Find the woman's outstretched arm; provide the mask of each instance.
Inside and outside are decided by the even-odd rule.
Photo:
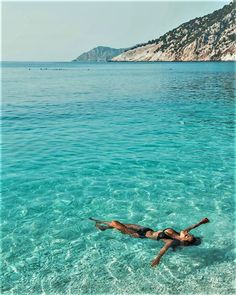
[[[205,218],[203,219],[199,222],[193,225],[188,227],[185,229],[183,230],[188,232],[195,228],[203,224],[210,222],[208,218]]]
[[[161,259],[161,258],[171,246],[174,242],[175,241],[171,240],[164,243],[167,243],[163,246],[165,247],[162,247],[157,257],[153,260],[152,259],[151,266],[154,267],[159,264],[159,263]]]

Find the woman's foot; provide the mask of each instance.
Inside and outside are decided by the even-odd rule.
[[[114,227],[110,226],[110,222],[102,221],[98,220],[94,218],[90,217],[89,219],[93,221],[95,221],[95,227],[96,227],[102,231],[105,231],[106,229],[110,229]],[[104,225],[105,223],[107,225]],[[102,223],[103,225],[101,225]]]
[[[106,229],[110,229],[113,227],[107,226],[103,226],[98,224],[100,223],[96,223],[95,226],[102,231],[105,231]]]

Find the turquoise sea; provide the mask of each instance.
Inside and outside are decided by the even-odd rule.
[[[2,119],[2,201],[1,206],[2,236],[2,294],[172,294],[222,294],[234,294],[235,269],[234,264],[234,138],[234,63],[99,63],[95,64],[77,63],[10,63],[2,63],[2,92],[3,96]],[[156,229],[172,227],[178,230],[197,222],[205,216],[212,222],[196,229],[192,232],[204,239],[200,246],[187,247],[175,251],[169,250],[157,268],[151,268],[150,263],[163,245],[160,241],[133,239],[114,230],[98,231],[88,219],[90,216],[107,220],[118,220],[129,223],[136,223]]]

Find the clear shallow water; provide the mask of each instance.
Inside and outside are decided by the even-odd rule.
[[[3,63],[2,67],[3,81],[3,130],[2,216],[2,291],[6,294],[217,294],[233,294],[234,268],[233,238],[234,204],[233,193],[234,157],[233,126],[234,112],[233,63],[130,63],[112,64],[34,63]],[[92,217],[141,224],[157,229],[173,227],[178,230],[196,222],[207,215],[212,222],[195,230],[195,234],[204,238],[202,245],[168,252],[156,269],[151,268],[150,263],[162,246],[162,242],[134,239],[114,231],[99,232],[87,218]]]

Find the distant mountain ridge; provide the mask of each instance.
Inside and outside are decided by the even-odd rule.
[[[74,60],[73,61],[92,61],[96,62],[105,61],[110,61],[113,57],[118,55],[125,51],[127,49],[121,48],[122,49],[117,49],[109,47],[101,46],[97,46],[99,47],[94,48],[91,50],[82,54],[79,56]]]
[[[225,61],[230,60],[236,60],[236,49],[235,45],[236,33],[236,17],[235,0],[222,8],[202,17],[198,17],[183,24],[160,37],[143,44],[139,44],[129,49],[112,59],[112,61],[196,61],[221,60]]]

